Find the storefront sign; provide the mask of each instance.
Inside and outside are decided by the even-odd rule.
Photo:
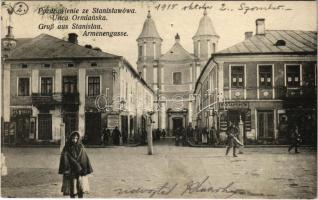
[[[12,117],[15,117],[19,115],[32,115],[32,109],[28,108],[11,108]]]
[[[249,106],[248,102],[220,102],[219,105],[219,109],[248,109],[249,107]]]
[[[114,129],[116,126],[119,127],[119,115],[108,115],[107,118],[107,128],[112,129]]]

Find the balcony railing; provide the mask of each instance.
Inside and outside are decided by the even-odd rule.
[[[32,100],[32,104],[35,105],[53,105],[60,104],[62,101],[61,93],[57,93],[46,95],[38,93],[32,93],[32,97],[31,95]]]
[[[70,105],[70,104],[74,105],[78,105],[80,103],[79,100],[79,93],[63,93],[62,96],[62,104],[66,105]]]

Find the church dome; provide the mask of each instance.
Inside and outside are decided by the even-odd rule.
[[[155,23],[153,19],[151,17],[150,11],[148,11],[147,19],[145,21],[143,25],[143,28],[141,33],[138,38],[138,39],[145,38],[160,38],[161,40],[161,37],[160,37],[156,28]]]
[[[200,21],[198,29],[194,37],[201,36],[209,36],[213,35],[214,36],[218,36],[212,23],[212,20],[207,15],[207,10],[204,10],[204,14]]]

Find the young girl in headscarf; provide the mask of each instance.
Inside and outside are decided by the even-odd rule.
[[[62,189],[63,195],[70,195],[71,198],[75,198],[76,194],[79,198],[83,198],[83,193],[88,191],[88,180],[85,176],[93,172],[90,162],[85,149],[83,145],[80,141],[80,136],[79,132],[75,131],[70,134],[70,136],[65,145],[61,154],[60,162],[59,167],[59,174],[63,174],[63,180]]]

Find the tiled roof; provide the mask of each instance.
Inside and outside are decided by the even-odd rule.
[[[312,52],[313,53],[317,51],[317,32],[311,31],[282,30],[266,30],[264,35],[254,35],[250,38],[218,52],[214,55],[235,54],[257,54],[280,53],[308,53]],[[280,46],[276,44],[279,39],[285,41],[285,45]]]
[[[160,60],[169,61],[176,61],[187,60],[194,59],[194,56],[190,54],[190,53],[185,50],[179,42],[176,42],[172,47],[170,50],[160,57]]]
[[[17,39],[18,43],[16,48],[12,52],[10,56],[11,59],[49,59],[70,58],[114,58],[118,56],[100,51],[95,50],[84,47],[77,44],[72,43],[46,34],[42,34],[32,39]]]
[[[160,37],[158,32],[156,28],[154,20],[152,19],[149,10],[148,12],[147,19],[145,21],[143,25],[143,27],[142,31],[139,36],[138,39],[145,38],[160,38],[161,40],[161,37]]]

